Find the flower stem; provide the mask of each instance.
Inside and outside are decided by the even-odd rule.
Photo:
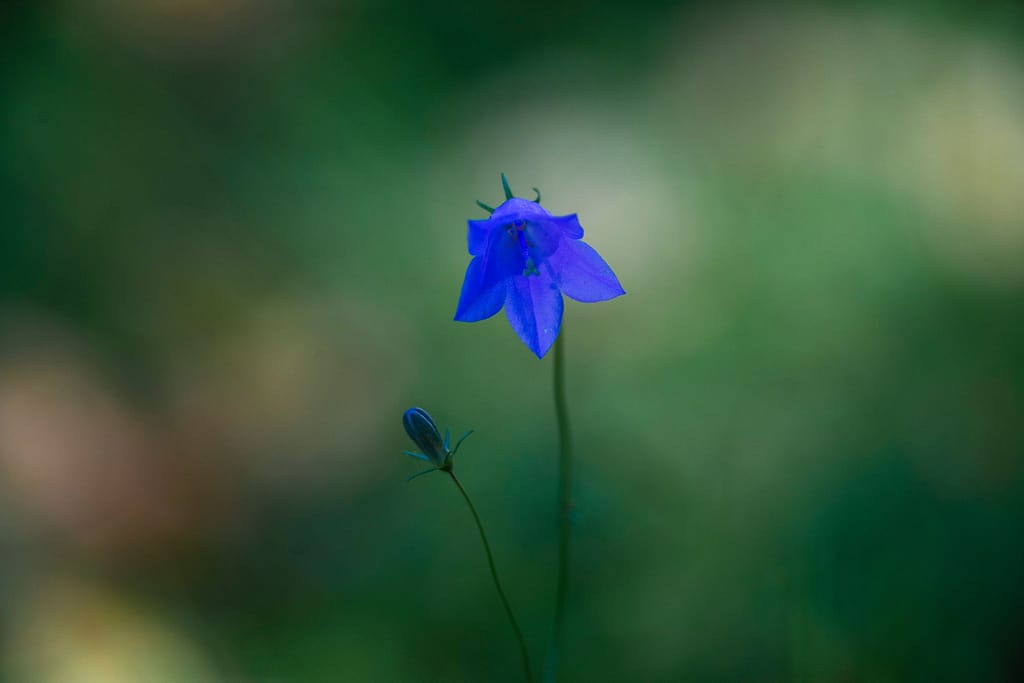
[[[532,683],[532,675],[527,647],[523,634],[515,618],[509,602],[500,582],[490,546],[480,518],[468,494],[452,470],[446,470],[464,498],[477,526],[485,551],[490,571],[495,587],[500,598],[509,621],[515,633],[521,653],[526,681]]]
[[[567,596],[570,553],[571,509],[571,450],[572,446],[565,392],[564,347],[565,327],[563,323],[559,338],[554,345],[554,397],[559,440],[559,529],[558,568],[552,640],[545,671],[545,680],[552,683],[557,680],[564,635],[565,608]]]

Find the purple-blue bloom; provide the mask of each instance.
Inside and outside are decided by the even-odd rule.
[[[555,217],[536,202],[517,198],[510,198],[494,210],[487,220],[468,220],[468,251],[473,257],[467,270],[455,316],[456,321],[473,322],[491,317],[504,306],[508,320],[519,338],[541,359],[558,337],[563,311],[562,293],[577,301],[588,303],[608,300],[625,293],[613,271],[594,249],[582,241],[583,231],[576,214]]]

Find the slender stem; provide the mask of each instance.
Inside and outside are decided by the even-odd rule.
[[[551,683],[557,681],[564,636],[565,609],[567,597],[570,554],[571,508],[571,454],[572,446],[565,392],[564,347],[564,322],[559,339],[555,342],[554,371],[554,397],[559,439],[559,535],[558,568],[552,641],[545,672],[545,680]]]
[[[480,518],[468,494],[452,470],[448,470],[448,473],[464,498],[476,523],[485,551],[492,578],[509,621],[515,633],[521,653],[526,680],[532,683],[532,675],[527,647],[523,634],[515,618],[509,602],[500,582],[490,546]]]

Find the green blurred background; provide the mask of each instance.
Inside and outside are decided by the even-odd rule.
[[[451,322],[466,263],[465,220],[483,216],[473,201],[500,202],[499,172],[525,197],[537,185],[553,213],[579,212],[589,240],[615,268],[629,295],[601,305],[567,304],[564,330],[578,459],[574,570],[565,671],[568,681],[1012,681],[1024,676],[1024,36],[1024,13],[1017,3],[933,2],[796,4],[483,2],[468,6],[376,0],[295,3],[284,0],[7,0],[0,15],[0,677],[16,683],[147,683],[521,680],[515,645],[492,588],[470,518],[450,483],[436,476],[405,483],[418,464],[403,456],[402,410],[420,404],[454,431],[477,428],[459,455],[459,472],[487,523],[509,591],[539,664],[549,629],[555,561],[555,445],[550,358],[537,362],[500,316],[473,326]]]

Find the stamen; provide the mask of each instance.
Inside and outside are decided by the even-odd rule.
[[[525,262],[525,267],[523,271],[523,276],[539,275],[539,272],[528,250],[528,245],[523,231],[523,227],[517,226],[517,237]],[[523,223],[520,221],[515,221],[518,223]]]

